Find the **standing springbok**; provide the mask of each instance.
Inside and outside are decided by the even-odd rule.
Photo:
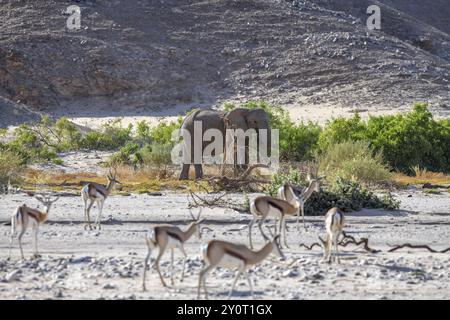
[[[11,217],[11,233],[10,238],[9,259],[11,256],[11,251],[16,230],[19,225],[21,228],[18,238],[19,246],[21,254],[21,258],[24,259],[24,257],[21,240],[27,229],[30,223],[32,228],[34,237],[34,257],[38,257],[38,238],[39,226],[47,220],[51,205],[56,202],[59,198],[59,196],[53,199],[51,195],[41,195],[37,194],[33,196],[44,205],[45,209],[44,211],[39,211],[39,210],[27,207],[25,204],[18,207],[17,208]]]
[[[110,169],[107,176],[108,182],[107,186],[93,182],[89,182],[82,188],[81,192],[81,196],[84,203],[85,211],[85,225],[84,227],[85,231],[88,227],[91,231],[92,229],[90,219],[90,211],[94,203],[97,202],[98,212],[96,220],[94,226],[94,230],[98,226],[99,231],[101,228],[101,216],[103,208],[104,203],[106,199],[109,195],[113,188],[116,183],[121,184],[116,178],[116,169],[113,174]],[[90,200],[89,206],[88,204],[88,200]]]
[[[301,190],[295,187],[288,183],[283,184],[278,190],[278,197],[285,200],[294,205],[297,202],[299,202],[300,209],[297,214],[297,229],[299,229],[299,217],[301,211],[303,222],[305,229],[306,229],[305,217],[304,212],[304,206],[306,202],[311,196],[314,191],[319,192],[319,181],[325,177],[311,178],[308,173],[307,178],[309,182],[309,186]]]
[[[338,248],[338,241],[339,235],[343,232],[343,228],[345,223],[345,216],[336,206],[327,211],[325,218],[326,232],[326,237],[324,241],[320,236],[319,238],[323,245],[324,252],[324,256],[323,260],[331,264],[332,252],[332,248],[333,242],[335,247],[335,259],[337,255],[337,262],[340,263],[339,253]]]
[[[200,273],[198,287],[198,300],[200,297],[200,293],[202,284],[205,294],[205,298],[208,299],[208,295],[206,287],[206,278],[209,272],[218,266],[230,269],[237,269],[236,275],[230,292],[227,298],[230,298],[240,275],[244,273],[247,279],[250,289],[252,297],[253,295],[253,289],[248,271],[249,268],[257,264],[266,258],[269,254],[273,253],[284,260],[284,256],[280,248],[280,236],[276,235],[272,240],[265,244],[263,248],[258,251],[252,251],[247,246],[218,240],[212,240],[206,245],[202,247],[203,255],[206,266]]]
[[[280,219],[279,230],[279,234],[283,233],[284,243],[288,248],[286,237],[286,223],[285,219],[286,215],[294,215],[298,213],[299,207],[299,202],[294,199],[292,204],[285,200],[268,196],[258,196],[252,201],[250,206],[250,210],[253,215],[253,219],[251,221],[248,226],[249,230],[249,238],[250,248],[253,248],[252,239],[252,227],[255,222],[259,219],[258,226],[260,231],[265,240],[269,239],[264,233],[262,229],[262,225],[267,217],[271,216]]]
[[[146,280],[146,274],[152,251],[157,248],[159,249],[158,255],[154,263],[163,286],[167,286],[160,272],[160,261],[164,253],[167,249],[171,249],[171,284],[174,285],[173,272],[174,264],[174,249],[179,248],[184,256],[183,266],[181,278],[182,282],[184,278],[184,273],[187,256],[184,247],[184,243],[190,239],[195,233],[200,240],[201,238],[201,234],[200,225],[203,220],[200,220],[201,213],[201,209],[197,217],[195,218],[190,209],[189,212],[193,220],[185,231],[183,231],[178,227],[170,225],[158,225],[149,230],[146,236],[146,241],[148,249],[148,252],[144,262],[143,282],[142,285],[143,291],[147,290],[145,284]]]

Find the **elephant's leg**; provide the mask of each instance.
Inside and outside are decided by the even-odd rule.
[[[199,179],[203,178],[203,174],[202,165],[200,164],[194,164],[195,172],[195,178],[198,179]]]
[[[189,179],[189,174],[190,164],[183,164],[181,173],[180,174],[179,179],[181,180],[185,180]]]

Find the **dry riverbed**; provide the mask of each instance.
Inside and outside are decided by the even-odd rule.
[[[149,270],[146,293],[141,290],[143,265],[146,249],[144,238],[145,231],[155,223],[169,222],[184,226],[189,218],[186,194],[166,193],[161,196],[137,195],[125,196],[112,196],[105,203],[102,230],[84,231],[82,223],[83,209],[80,197],[62,197],[51,211],[49,220],[40,229],[40,258],[31,260],[32,246],[30,231],[24,237],[25,261],[20,260],[18,245],[14,244],[11,260],[7,261],[10,227],[4,225],[16,206],[24,202],[31,206],[38,206],[38,201],[23,194],[0,196],[0,299],[195,299],[199,272],[202,266],[200,246],[210,239],[223,239],[247,243],[247,225],[251,216],[224,209],[204,209],[203,216],[206,220],[202,239],[192,238],[186,247],[189,258],[184,282],[180,282],[182,255],[176,251],[175,286],[163,288],[155,270]],[[317,241],[317,236],[324,233],[322,217],[307,217],[307,232],[302,228],[298,232],[293,221],[289,223],[288,242],[290,249],[284,249],[287,260],[281,263],[274,255],[251,270],[256,299],[450,299],[450,254],[433,254],[423,250],[403,249],[393,253],[386,252],[390,245],[407,242],[429,245],[438,250],[450,246],[450,197],[448,193],[437,195],[425,194],[417,189],[395,193],[402,203],[400,211],[366,210],[349,214],[346,232],[357,237],[369,237],[370,246],[384,251],[371,255],[362,249],[349,246],[343,249],[341,265],[321,263],[321,249],[316,247],[311,251],[298,247],[299,242],[310,244]],[[206,279],[211,299],[226,299],[235,272],[218,268]],[[249,299],[251,294],[243,276],[238,283],[233,299]],[[163,259],[161,270],[169,283],[169,253]],[[258,240],[257,247],[262,246],[263,242],[258,230],[254,228],[254,239]]]

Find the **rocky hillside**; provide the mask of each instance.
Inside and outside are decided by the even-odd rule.
[[[210,0],[80,0],[76,1],[50,0],[30,1],[2,0],[0,6],[0,97],[27,105],[36,110],[73,114],[105,114],[119,110],[124,115],[162,111],[170,115],[192,106],[206,106],[217,105],[226,100],[261,98],[288,106],[346,106],[356,108],[401,108],[419,100],[430,102],[435,112],[445,116],[450,114],[450,2],[446,0],[433,0],[433,6],[418,0],[395,1],[337,0]],[[380,5],[382,12],[382,30],[370,31],[365,26],[367,6],[374,3]],[[80,5],[82,29],[76,31],[66,29],[66,7],[73,4]],[[0,104],[2,112],[7,106]]]

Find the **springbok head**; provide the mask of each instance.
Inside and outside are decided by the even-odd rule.
[[[195,232],[198,238],[201,239],[201,231],[200,224],[206,219],[200,219],[201,213],[202,213],[202,209],[201,207],[198,214],[196,218],[189,207],[189,213],[192,219],[193,220],[191,224],[195,227]]]
[[[121,184],[121,182],[116,179],[117,172],[115,167],[113,170],[110,167],[107,177],[110,183],[114,183]]]
[[[35,194],[34,197],[36,199],[44,205],[46,209],[46,212],[48,212],[52,204],[59,200],[60,196],[55,196],[51,194],[45,195],[47,194]]]

